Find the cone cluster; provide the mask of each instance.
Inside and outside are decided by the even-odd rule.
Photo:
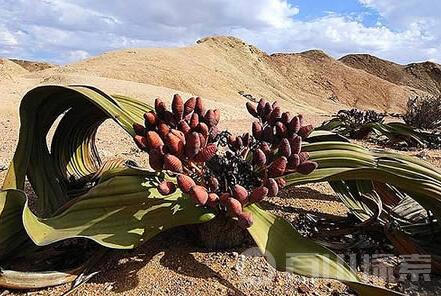
[[[158,98],[155,102],[155,110],[144,114],[145,121],[144,125],[134,123],[135,141],[139,148],[149,153],[150,166],[157,171],[168,170],[177,174],[177,186],[185,193],[189,194],[196,204],[211,207],[228,215],[238,221],[239,225],[246,228],[253,224],[252,216],[243,209],[246,205],[259,202],[268,196],[276,196],[285,185],[284,175],[293,172],[308,174],[317,168],[317,164],[309,160],[309,153],[302,150],[302,144],[314,128],[310,125],[304,125],[302,115],[291,116],[289,112],[282,112],[277,102],[271,104],[262,99],[256,106],[250,103],[246,105],[248,112],[257,119],[252,125],[252,133],[246,133],[236,137],[225,131],[219,132],[218,125],[221,113],[217,110],[205,110],[202,99],[198,97],[188,99],[185,103],[179,95],[174,95],[171,110],[167,110],[165,103]],[[158,187],[159,193],[166,195],[173,193],[176,189],[176,185],[169,181],[162,181]]]
[[[133,126],[136,135],[134,138],[135,142],[140,149],[149,153],[149,164],[155,171],[168,170],[177,173],[182,173],[184,169],[184,163],[189,162],[203,163],[207,161],[216,154],[217,146],[211,143],[215,140],[218,133],[217,125],[220,118],[220,112],[217,110],[205,110],[203,102],[200,97],[192,97],[184,102],[180,95],[175,94],[172,101],[171,110],[168,110],[165,103],[159,98],[155,100],[155,111],[151,111],[144,114],[145,121],[143,125],[136,123]]]
[[[247,133],[237,137],[229,137],[228,142],[229,147],[238,154],[245,156],[252,162],[254,169],[262,180],[262,184],[268,191],[268,196],[276,196],[281,188],[285,186],[285,180],[281,177],[288,173],[297,172],[303,174],[309,174],[317,168],[317,163],[309,160],[310,156],[308,152],[302,150],[302,143],[309,136],[313,129],[312,125],[305,125],[302,115],[293,116],[288,112],[282,112],[278,102],[270,103],[261,98],[256,106],[249,102],[246,105],[248,112],[257,119],[252,123],[252,135]]]

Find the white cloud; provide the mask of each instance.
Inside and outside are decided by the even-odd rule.
[[[429,59],[437,61],[441,61],[441,47],[439,42],[434,42],[416,25],[399,32],[393,31],[385,26],[381,25],[373,27],[367,27],[357,20],[343,16],[333,15],[323,17],[307,22],[294,21],[289,27],[283,30],[276,30],[270,29],[262,32],[252,32],[240,29],[236,31],[238,35],[256,44],[264,44],[270,52],[283,50],[284,51],[300,51],[313,48],[323,49],[333,55],[339,57],[348,53],[370,53],[383,58],[394,60],[400,62],[409,62],[419,60],[425,60]]]
[[[73,61],[114,49],[128,47],[164,47],[189,45],[201,37],[218,34],[235,35],[269,52],[298,51],[314,48],[320,48],[335,56],[339,56],[353,52],[366,52],[401,62],[430,59],[441,62],[441,27],[436,13],[441,10],[441,1],[431,0],[422,2],[413,0],[398,1],[386,0],[358,0],[364,5],[378,11],[382,18],[375,27],[364,26],[360,15],[345,16],[332,14],[305,22],[298,19],[299,8],[289,4],[286,0],[174,0],[152,1],[122,0],[106,1],[78,0],[0,0],[0,55],[33,59],[45,59],[61,63]]]

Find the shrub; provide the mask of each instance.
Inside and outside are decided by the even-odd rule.
[[[406,112],[403,117],[405,123],[413,127],[423,129],[441,129],[441,95],[437,96],[431,96],[410,98],[407,103],[407,108]]]

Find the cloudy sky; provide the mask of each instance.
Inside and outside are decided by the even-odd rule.
[[[337,58],[348,53],[369,53],[401,63],[426,60],[441,62],[441,0],[435,0],[276,0],[163,0],[159,1],[121,0],[0,0],[0,56],[36,60],[43,60],[59,63],[69,63],[108,51],[128,47],[171,47],[188,45],[203,37],[210,35],[234,35],[268,52],[296,52],[314,48],[322,49]]]

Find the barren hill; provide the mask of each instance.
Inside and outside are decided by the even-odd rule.
[[[30,72],[33,72],[43,70],[50,68],[55,67],[55,65],[49,63],[36,61],[32,61],[17,59],[11,59],[9,60],[19,65]]]
[[[28,73],[28,71],[19,65],[7,59],[4,59],[0,58],[0,81],[10,80],[14,80],[14,78],[19,77],[17,76],[23,75]]]
[[[408,86],[413,88],[422,90],[434,95],[441,94],[441,65],[431,62],[413,63],[406,65],[402,65],[385,60],[366,54],[351,54],[338,59],[343,63],[354,68],[363,70],[367,72],[383,79],[399,85]]]
[[[347,106],[363,108],[373,108],[383,110],[400,109],[411,93],[410,88],[405,88],[401,87],[360,70],[349,67],[320,51],[316,50],[312,50],[296,54],[275,54],[271,56],[271,62],[275,68],[277,68],[290,84],[290,89],[300,88],[311,94],[315,94],[326,100],[344,104]]]
[[[202,39],[192,46],[179,48],[154,48],[130,49],[111,52],[67,66],[71,70],[85,71],[100,76],[162,86],[230,102],[242,102],[244,98],[239,95],[240,90],[256,97],[265,97],[269,99],[281,99],[283,104],[288,104],[301,110],[324,113],[350,105],[362,108],[368,108],[397,110],[402,108],[413,91],[410,87],[400,86],[360,70],[349,67],[321,52],[313,51],[297,54],[278,54],[270,55],[234,37],[215,36]]]

